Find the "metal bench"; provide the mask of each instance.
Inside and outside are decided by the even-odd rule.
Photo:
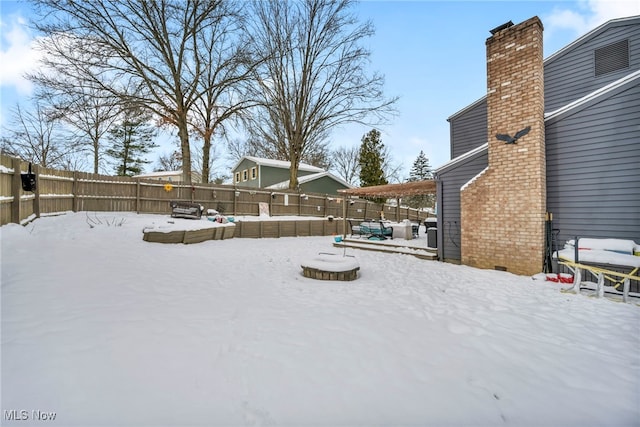
[[[353,220],[350,219],[348,220],[351,231],[351,237],[355,236],[353,235],[358,235],[358,237],[360,237],[365,234],[362,230],[362,229],[360,225],[354,225]]]
[[[200,219],[202,215],[203,207],[199,204],[187,202],[170,201],[170,205],[172,209],[171,216],[175,218]]]
[[[365,221],[360,224],[360,228],[363,234],[368,236],[368,238],[387,239],[385,238],[389,237],[393,240],[393,227],[387,226],[381,221]]]

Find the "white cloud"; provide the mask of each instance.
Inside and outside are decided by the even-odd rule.
[[[577,36],[582,35],[602,24],[612,19],[640,15],[640,2],[633,0],[584,0],[577,3],[577,10],[562,8],[555,8],[550,16],[544,17],[545,29],[545,33],[550,34],[555,31],[566,30],[573,31]]]
[[[9,87],[15,88],[16,92],[21,95],[31,95],[33,88],[33,84],[24,78],[24,74],[35,69],[40,55],[35,48],[35,43],[34,39],[30,33],[25,19],[18,15],[10,15],[8,19],[0,22],[0,28],[2,35],[2,42],[0,50],[0,62],[2,66],[0,70],[0,85],[5,89]]]

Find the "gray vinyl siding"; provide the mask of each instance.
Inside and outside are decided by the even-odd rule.
[[[633,26],[631,22],[626,25],[619,25],[608,28],[576,47],[563,54],[545,61],[544,68],[545,90],[545,111],[549,112],[554,111],[640,68],[640,26],[636,22]],[[626,39],[629,43],[629,67],[597,77],[595,75],[595,50]]]
[[[337,190],[347,188],[347,187],[328,176],[323,177],[319,178],[312,181],[300,184],[301,190],[311,193],[338,195]]]
[[[576,236],[589,237],[630,239],[640,243],[640,82],[636,81],[596,103],[562,117],[548,120],[546,124],[547,176],[547,210],[553,213],[554,227],[559,229],[559,245]]]
[[[437,198],[438,202],[438,249],[440,259],[451,262],[457,262],[461,261],[460,242],[460,228],[461,220],[460,191],[461,187],[487,167],[488,161],[487,150],[476,155],[438,174],[437,178],[439,182]]]
[[[455,158],[464,154],[474,149],[487,142],[487,103],[485,98],[473,105],[459,115],[453,116],[449,119],[450,123],[451,153],[451,158]]]
[[[232,177],[234,185],[245,187],[259,188],[260,179],[251,180],[251,170],[253,167],[257,167],[256,163],[248,159],[244,159],[238,164],[237,168],[232,171],[233,175]],[[245,170],[247,171],[248,179],[245,181],[242,180],[242,175]],[[240,172],[240,182],[235,182],[235,176],[236,172]]]

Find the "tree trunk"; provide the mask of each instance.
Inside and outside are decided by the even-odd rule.
[[[186,117],[185,119],[181,119],[177,122],[178,130],[178,135],[180,140],[182,159],[182,180],[187,184],[192,184],[191,162],[190,151],[190,146],[188,130],[187,126]]]
[[[97,139],[94,139],[93,143],[94,163],[94,174],[98,174],[99,172],[99,143]]]
[[[289,189],[298,189],[298,172],[300,160],[301,156],[299,146],[297,141],[293,141],[293,142],[290,146],[290,170]]]
[[[201,176],[202,183],[209,183],[210,167],[210,163],[211,141],[211,132],[206,132],[203,138],[203,145],[202,168],[202,178]]]

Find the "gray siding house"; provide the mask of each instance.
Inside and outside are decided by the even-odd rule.
[[[290,162],[286,161],[274,160],[249,156],[243,156],[232,170],[233,174],[233,185],[254,188],[277,190],[284,190],[289,188],[289,176]],[[315,193],[337,195],[337,189],[354,188],[350,184],[321,168],[301,163],[298,170],[298,182],[300,191]]]
[[[547,211],[553,213],[554,227],[559,230],[558,245],[575,236],[632,239],[640,244],[640,16],[610,20],[544,60],[544,109],[546,164],[546,195]],[[460,188],[487,167],[487,102],[484,96],[448,118],[450,126],[451,161],[436,169],[438,209],[438,247],[440,259],[455,262],[461,261],[460,246]]]

